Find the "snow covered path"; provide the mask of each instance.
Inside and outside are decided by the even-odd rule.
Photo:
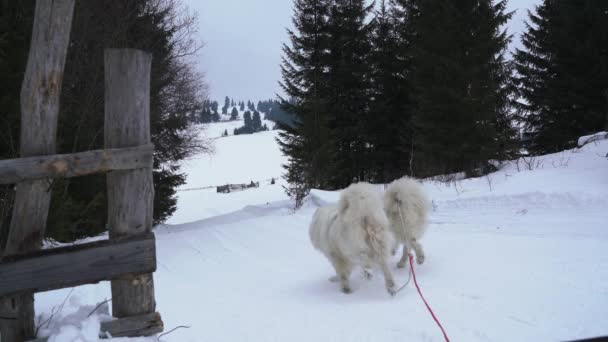
[[[547,156],[543,160],[545,167],[518,172],[512,164],[487,178],[460,181],[457,188],[434,183],[425,184],[435,206],[428,232],[422,241],[428,259],[416,271],[422,291],[453,341],[551,341],[608,335],[608,161],[603,157],[608,151],[608,141],[588,145],[580,150]],[[337,200],[338,193],[314,191],[303,208],[294,213],[280,186],[265,184],[258,189],[226,195],[210,190],[190,192],[179,200],[180,211],[194,222],[156,228],[158,269],[155,275],[157,309],[162,315],[167,331],[178,325],[191,326],[162,337],[162,341],[443,341],[442,336],[411,284],[393,299],[386,293],[380,271],[368,282],[358,270],[353,275],[353,294],[341,294],[337,285],[328,281],[333,271],[324,257],[313,249],[308,238],[308,225],[317,204]],[[63,323],[79,324],[77,318],[100,301],[110,297],[109,283],[39,294],[36,298],[37,312],[49,312],[71,294],[59,318],[42,332],[55,334]],[[220,139],[224,147],[237,146],[231,139],[251,139],[274,160],[274,132],[251,136]],[[273,163],[252,163],[246,174],[280,173],[280,165]],[[198,172],[189,186],[195,186],[207,171],[211,180],[226,166],[216,164],[217,169],[192,168],[189,173]],[[407,270],[394,270],[399,284],[407,280]],[[223,154],[216,159],[233,162]],[[150,338],[136,341],[156,341]]]

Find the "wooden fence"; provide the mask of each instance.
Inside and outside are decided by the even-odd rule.
[[[151,56],[141,51],[129,49],[109,49],[104,52],[105,84],[105,149],[71,154],[55,154],[57,120],[62,79],[74,4],[74,0],[37,0],[31,46],[21,94],[22,112],[21,159],[0,160],[0,184],[16,184],[16,193],[6,247],[0,251],[0,342],[20,341],[35,338],[34,293],[44,291],[111,280],[113,321],[102,324],[102,334],[109,333],[113,337],[150,335],[163,331],[163,324],[159,314],[155,312],[154,286],[152,273],[156,270],[155,238],[152,232],[153,186],[152,172],[153,148],[150,142],[149,96]],[[82,176],[107,171],[109,240],[40,251],[50,202],[52,179]]]

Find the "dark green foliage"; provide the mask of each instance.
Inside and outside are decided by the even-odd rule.
[[[415,151],[415,173],[422,176],[463,171],[470,173],[480,168],[484,168],[490,159],[502,159],[504,147],[512,135],[508,121],[508,100],[511,90],[508,84],[511,70],[504,56],[510,37],[500,28],[512,15],[504,12],[505,2],[501,1],[494,4],[489,0],[479,1],[423,0],[413,1],[416,14],[409,19],[416,34],[412,41],[413,70],[412,79],[415,95],[414,127]]]
[[[244,126],[248,127],[252,127],[252,118],[251,113],[250,111],[246,111],[244,114]]]
[[[258,111],[264,114],[264,119],[282,123],[286,125],[292,125],[294,120],[293,116],[288,113],[282,109],[282,106],[280,100],[272,100],[260,101],[258,103]]]
[[[244,112],[244,125],[241,127],[234,130],[234,135],[246,134],[250,134],[262,131],[268,130],[267,125],[262,126],[259,112],[255,111],[254,110],[253,114],[249,111]]]
[[[575,141],[579,136],[593,133],[608,128],[608,2],[589,0],[545,0],[534,12],[530,10],[527,30],[522,36],[523,49],[517,51],[515,55],[518,87],[522,98],[517,107],[520,119],[525,125],[525,133],[532,138],[528,146],[530,153],[540,154],[558,151],[575,146]]]
[[[237,111],[236,107],[233,107],[232,111],[231,112],[230,120],[237,120],[238,118],[238,109]]]
[[[103,49],[128,47],[146,50],[153,54],[150,97],[150,108],[152,141],[155,146],[154,163],[154,223],[161,222],[171,215],[176,205],[175,188],[184,182],[185,176],[179,173],[178,162],[205,147],[190,124],[208,115],[203,106],[202,78],[193,71],[192,67],[181,60],[178,55],[195,51],[197,47],[184,45],[185,50],[175,50],[189,38],[187,34],[196,23],[192,17],[183,13],[176,2],[135,0],[127,2],[111,2],[100,0],[76,1],[63,83],[58,128],[58,153],[68,153],[103,148],[104,106]],[[0,31],[0,68],[3,76],[0,80],[2,84],[0,126],[2,130],[0,148],[0,158],[17,157],[18,136],[19,126],[19,92],[29,48],[29,38],[34,5],[34,1],[2,1],[2,15],[7,14],[11,19],[7,21],[2,18],[0,25],[8,24],[7,28]],[[48,235],[63,242],[104,232],[107,213],[105,175],[54,181],[52,199],[47,228]]]
[[[366,121],[366,117],[369,113],[369,93],[371,86],[369,75],[371,71],[368,59],[371,49],[370,39],[371,35],[371,26],[366,24],[366,19],[372,8],[365,0],[334,0],[330,6],[327,25],[328,39],[330,48],[327,59],[328,67],[328,107],[326,108],[330,132],[329,139],[331,153],[330,176],[328,180],[330,189],[341,189],[354,182],[369,180],[369,155]]]
[[[283,46],[282,80],[281,85],[289,100],[282,100],[282,109],[294,118],[293,125],[281,125],[278,141],[282,151],[288,158],[288,163],[284,166],[286,171],[284,175],[289,185],[285,192],[296,200],[296,206],[300,206],[304,198],[312,188],[327,188],[329,175],[327,166],[330,159],[328,118],[325,111],[328,102],[327,87],[327,51],[329,47],[327,28],[327,18],[329,11],[329,0],[294,0],[293,31],[288,30],[290,43]]]
[[[409,46],[410,27],[408,13],[402,5],[396,2],[391,2],[389,6],[382,0],[372,22],[373,29],[371,36],[372,48],[369,58],[369,64],[371,68],[370,114],[363,119],[372,153],[368,153],[370,181],[387,183],[406,174],[411,174],[410,166],[413,131],[411,127],[412,108],[411,101],[411,84],[408,76],[411,69],[411,60]]]
[[[254,110],[251,124],[254,130],[260,130],[262,127],[261,119],[260,114],[258,111],[255,111]]]
[[[225,115],[228,113],[228,109],[230,105],[230,100],[228,96],[226,96],[224,102],[224,106],[222,108],[222,114]]]

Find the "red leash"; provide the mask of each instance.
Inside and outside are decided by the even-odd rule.
[[[444,329],[432,310],[427,302],[424,297],[417,282],[414,270],[413,261],[412,263],[413,258],[412,254],[409,254],[409,261],[415,285],[420,296],[427,308],[430,313],[442,332],[446,342],[450,341]]]

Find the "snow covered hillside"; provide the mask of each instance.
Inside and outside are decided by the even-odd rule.
[[[490,176],[450,183],[426,182],[425,187],[433,201],[430,227],[422,242],[427,254],[426,262],[415,269],[421,289],[452,341],[551,341],[608,335],[608,158],[608,141],[604,140],[576,149],[520,162],[510,163]],[[274,185],[262,181],[259,188],[230,194],[217,194],[214,189],[179,192],[178,211],[168,225],[156,228],[158,264],[155,280],[157,307],[165,323],[165,332],[179,325],[190,326],[160,337],[165,341],[443,341],[442,336],[411,284],[393,298],[386,293],[380,272],[367,281],[358,270],[352,275],[353,294],[346,295],[340,292],[337,285],[328,281],[333,271],[324,257],[313,249],[308,238],[308,225],[316,206],[338,200],[338,192],[313,191],[302,209],[294,212],[292,203],[283,193],[282,180]],[[278,150],[275,131],[216,139],[216,154],[192,160],[183,168],[189,175],[187,188],[255,181],[280,176],[285,159]],[[53,311],[55,316],[40,330],[43,335],[54,334],[52,341],[95,341],[99,319],[106,319],[104,307],[86,319],[97,303],[110,297],[109,283],[37,294],[36,309],[44,322]],[[407,280],[407,270],[394,270],[399,285]],[[223,131],[226,122],[209,129]],[[156,341],[155,337],[127,341]]]

